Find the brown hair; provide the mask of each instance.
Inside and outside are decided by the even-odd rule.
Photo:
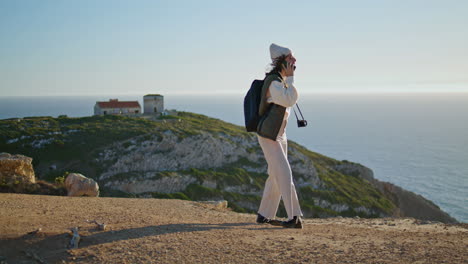
[[[286,59],[287,55],[282,55],[272,60],[274,61],[270,64],[271,70],[265,74],[268,75],[273,74],[275,73],[279,75],[280,75],[280,73],[283,68],[283,63]]]

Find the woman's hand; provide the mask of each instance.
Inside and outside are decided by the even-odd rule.
[[[295,76],[294,75],[295,66],[291,63],[288,62],[286,67],[283,68],[284,75],[287,77],[291,76]]]

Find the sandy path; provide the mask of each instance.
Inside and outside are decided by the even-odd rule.
[[[0,194],[0,260],[9,263],[40,263],[27,255],[36,254],[37,258],[47,263],[271,263],[462,263],[468,263],[468,230],[465,225],[447,225],[439,223],[419,223],[413,219],[362,219],[346,218],[306,219],[304,230],[286,229],[265,225],[254,224],[255,216],[250,214],[240,214],[194,202],[174,200],[113,198],[66,197],[14,194]],[[67,249],[69,228],[79,226],[83,238],[78,249]],[[88,219],[106,223],[109,227],[104,231],[99,231],[94,224],[84,221]],[[42,231],[35,235],[26,235],[40,227]]]

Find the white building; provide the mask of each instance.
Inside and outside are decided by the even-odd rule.
[[[111,99],[107,102],[96,102],[95,106],[94,107],[94,115],[119,114],[137,114],[141,113],[141,107],[138,101],[118,101],[118,99]]]
[[[162,95],[158,94],[148,94],[143,97],[144,101],[144,113],[147,114],[151,114],[162,113],[164,110],[164,98]]]

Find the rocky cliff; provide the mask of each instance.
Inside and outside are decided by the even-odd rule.
[[[361,165],[343,166],[336,166],[336,169],[346,174],[357,175],[366,180],[388,198],[397,206],[397,210],[395,210],[393,215],[402,217],[409,216],[419,219],[426,220],[436,220],[449,223],[455,223],[458,221],[440,209],[436,204],[420,195],[404,189],[391,183],[378,180],[374,178],[372,170]]]
[[[0,153],[0,181],[4,184],[22,184],[35,183],[35,177],[34,170],[32,164],[32,158],[21,155],[11,155],[8,153]]]
[[[173,198],[195,200],[205,200],[226,199],[234,210],[252,212],[257,209],[267,175],[264,157],[254,135],[244,132],[243,128],[204,116],[188,113],[181,113],[156,121],[116,116],[80,118],[43,118],[0,121],[0,146],[14,153],[21,153],[34,156],[37,173],[42,178],[51,180],[67,171],[79,172],[98,181],[102,189],[102,195],[140,197]],[[333,159],[308,150],[290,140],[288,149],[290,162],[304,213],[306,217],[353,216],[367,217],[410,216],[422,219],[449,222],[455,221],[436,206],[422,197],[393,185],[375,180],[371,170],[359,164]]]
[[[15,192],[22,193],[45,194],[51,194],[62,195],[65,193],[65,189],[59,186],[54,185],[41,180],[36,181],[35,173],[32,164],[33,158],[22,155],[12,155],[8,153],[0,153],[0,192]]]

